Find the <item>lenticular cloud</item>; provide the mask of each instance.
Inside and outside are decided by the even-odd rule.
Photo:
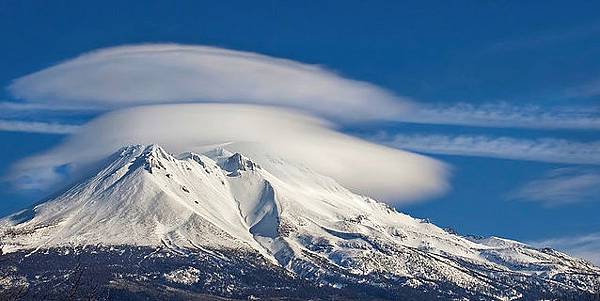
[[[446,190],[447,168],[442,163],[420,155],[371,143],[336,131],[334,124],[313,116],[317,115],[338,122],[395,119],[412,107],[411,102],[369,83],[345,78],[318,66],[246,52],[228,50],[214,47],[167,44],[153,44],[110,48],[92,52],[15,80],[9,87],[9,91],[18,98],[41,104],[86,106],[90,105],[117,111],[110,112],[85,125],[59,146],[43,154],[26,159],[15,166],[13,175],[16,183],[22,188],[45,190],[69,180],[73,181],[90,171],[94,163],[126,144],[160,144],[173,153],[206,150],[217,145],[245,154],[267,166],[279,158],[303,165],[333,178],[352,190],[388,201],[406,201],[426,198]]]
[[[398,116],[410,106],[410,102],[372,84],[342,77],[321,67],[252,53],[205,46],[190,46],[171,44],[151,44],[147,45],[125,46],[98,50],[15,80],[8,89],[16,97],[35,102],[48,102],[66,104],[91,104],[111,108],[145,104],[184,102],[215,102],[265,104],[296,108],[329,117],[346,120],[389,119]]]
[[[264,106],[232,104],[174,104],[137,107],[111,112],[90,122],[61,145],[44,154],[30,158],[17,165],[15,172],[17,181],[29,185],[49,186],[60,180],[60,170],[68,170],[72,173],[84,173],[85,167],[115,151],[120,146],[137,143],[146,144],[157,143],[174,153],[189,151],[203,152],[219,144],[231,151],[236,151],[249,156],[262,165],[276,164],[279,158],[304,165],[318,172],[331,177],[352,190],[392,202],[410,201],[431,196],[445,191],[447,173],[445,165],[435,160],[420,155],[375,144],[337,132],[329,122],[295,111]]]

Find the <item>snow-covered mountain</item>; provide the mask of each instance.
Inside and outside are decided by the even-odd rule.
[[[500,300],[574,296],[591,298],[600,292],[600,268],[551,249],[537,249],[518,242],[494,237],[478,239],[456,235],[423,220],[413,218],[371,198],[353,193],[326,176],[320,175],[301,165],[272,156],[265,156],[257,163],[243,155],[218,148],[202,154],[186,153],[175,156],[156,145],[124,147],[106,160],[107,164],[92,176],[52,199],[0,220],[0,246],[4,257],[13,256],[4,267],[10,267],[10,279],[0,283],[6,287],[30,281],[35,269],[19,275],[19,262],[30,257],[74,254],[69,249],[99,253],[117,250],[144,253],[140,262],[149,258],[196,258],[207,256],[220,261],[218,265],[231,279],[221,279],[224,283],[245,277],[246,273],[228,272],[225,263],[247,259],[284,278],[304,281],[302,285],[342,292],[347,288],[360,288],[368,296],[386,299],[421,292],[430,298]],[[189,260],[187,268],[172,268],[162,262],[160,266],[168,271],[152,275],[185,288],[206,285],[209,276]],[[209,292],[225,296],[239,296],[234,285],[228,289]],[[245,288],[244,293],[261,294],[259,289]],[[289,282],[278,289],[285,290],[295,286]],[[124,274],[111,272],[116,277]]]

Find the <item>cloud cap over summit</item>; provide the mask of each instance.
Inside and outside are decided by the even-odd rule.
[[[266,165],[275,158],[281,158],[302,164],[318,172],[331,177],[352,190],[391,202],[412,201],[436,195],[446,190],[448,173],[446,165],[436,160],[412,153],[376,144],[337,132],[329,122],[292,110],[262,106],[231,104],[175,104],[137,107],[108,113],[90,122],[61,145],[45,153],[22,161],[15,168],[16,179],[28,179],[28,185],[43,187],[56,182],[59,175],[54,171],[60,166],[70,166],[73,170],[105,157],[121,146],[128,144],[149,144],[156,143],[164,146],[169,152],[202,151],[217,145],[224,145],[228,150],[243,153]]]

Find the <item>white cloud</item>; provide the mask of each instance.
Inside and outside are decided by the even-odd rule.
[[[544,107],[533,105],[517,105],[502,102],[477,105],[465,103],[460,103],[449,105],[442,104],[421,106],[414,111],[404,115],[397,120],[412,123],[461,125],[485,127],[530,128],[569,129],[600,129],[600,107],[578,107],[574,106]]]
[[[52,103],[38,103],[16,102],[4,101],[6,102],[0,102],[0,112],[4,113],[8,111],[15,112],[24,111],[28,112],[35,111],[82,111],[84,112],[101,110],[99,108],[92,107],[88,105],[84,106],[80,105],[76,106],[72,105],[63,105]]]
[[[545,175],[541,178],[527,183],[511,196],[511,198],[542,203],[548,206],[555,206],[568,204],[587,201],[600,201],[600,171],[591,169],[562,168],[553,170]]]
[[[550,247],[564,252],[573,256],[586,259],[598,266],[600,266],[600,232],[581,235],[576,235],[532,242],[530,244],[541,248],[546,247]]]
[[[54,123],[40,122],[28,121],[6,120],[0,119],[0,131],[25,132],[35,133],[58,134],[68,134],[76,132],[80,127],[77,125],[73,125]]]
[[[370,83],[345,78],[322,67],[248,52],[229,50],[215,47],[168,44],[148,44],[116,47],[97,50],[15,80],[8,89],[16,97],[38,103],[31,106],[72,106],[79,107],[91,105],[110,109],[145,104],[195,102],[214,102],[263,104],[296,108],[340,120],[358,120],[377,119],[429,124],[447,124],[492,127],[562,128],[569,129],[600,129],[600,108],[578,107],[543,107],[531,105],[520,106],[503,103],[475,105],[464,103],[448,105],[417,105],[406,99]]]
[[[81,123],[81,120],[89,120],[90,117],[102,112],[102,109],[85,106],[77,106],[43,103],[0,102],[0,131],[18,131],[57,134],[65,134],[73,132],[77,129],[78,125],[71,123]]]
[[[60,166],[69,166],[75,173],[85,170],[85,166],[113,152],[122,145],[138,143],[143,144],[157,143],[174,153],[193,150],[203,150],[208,145],[229,143],[226,148],[246,154],[262,165],[270,165],[272,155],[307,165],[318,172],[331,177],[350,189],[388,201],[409,201],[429,197],[443,192],[447,187],[446,179],[448,174],[446,166],[438,161],[412,153],[375,144],[337,132],[329,122],[286,109],[252,105],[226,104],[176,104],[138,107],[112,112],[102,116],[86,125],[63,144],[43,154],[29,158],[17,165],[12,174],[16,183],[25,184],[26,188],[46,187],[60,179],[60,174],[53,171]]]
[[[484,157],[559,163],[588,164],[600,165],[600,142],[577,142],[561,139],[544,138],[540,139],[519,139],[507,137],[474,136],[466,135],[408,135],[400,134],[394,135],[380,134],[371,138],[371,140],[399,148],[426,153]]]
[[[125,46],[98,50],[15,80],[9,87],[9,91],[18,98],[39,102],[51,102],[55,104],[90,104],[108,107],[119,107],[151,103],[204,102],[247,103],[274,105],[296,108],[338,119],[392,119],[411,106],[407,100],[396,96],[385,90],[369,83],[345,78],[318,66],[246,52],[228,50],[214,47],[167,44],[147,44],[149,45]]]

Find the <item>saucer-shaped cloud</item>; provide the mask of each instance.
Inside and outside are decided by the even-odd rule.
[[[372,84],[342,77],[321,67],[257,54],[212,47],[169,44],[150,44],[134,46],[123,46],[98,50],[15,80],[9,87],[9,91],[16,97],[36,102],[48,102],[64,104],[92,104],[111,108],[144,104],[194,102],[216,102],[266,104],[296,108],[340,119],[388,119],[399,115],[410,106],[408,101]]]
[[[446,190],[447,169],[444,164],[424,156],[371,143],[336,131],[330,123],[308,115],[286,109],[252,105],[228,104],[172,104],[137,107],[111,112],[90,122],[61,145],[44,154],[27,159],[19,164],[15,170],[16,180],[28,188],[43,188],[58,182],[65,171],[71,175],[85,173],[85,167],[105,157],[125,144],[160,144],[172,153],[191,151],[203,152],[216,145],[224,145],[227,150],[243,153],[267,168],[280,158],[307,166],[319,173],[329,176],[354,191],[392,202],[410,201],[433,196]]]

